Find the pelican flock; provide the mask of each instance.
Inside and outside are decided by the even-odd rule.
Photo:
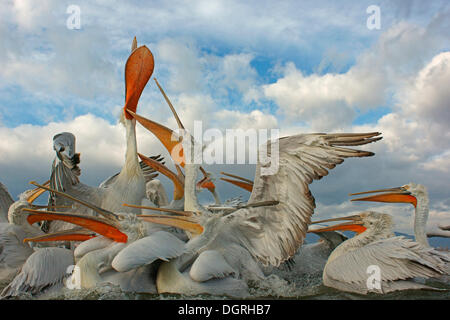
[[[404,202],[415,205],[414,240],[394,235],[391,215],[369,211],[354,216],[312,221],[316,201],[308,186],[322,177],[347,158],[365,158],[375,153],[354,148],[382,140],[379,132],[297,134],[268,141],[260,147],[271,155],[272,145],[278,148],[278,170],[269,175],[263,173],[272,163],[258,159],[253,180],[222,172],[225,180],[251,193],[247,203],[234,199],[223,202],[215,185],[214,173],[205,171],[194,159],[195,150],[204,148],[186,130],[169,99],[156,79],[156,84],[177,121],[178,129],[173,130],[137,113],[138,101],[154,70],[154,56],[145,45],[138,47],[136,37],[125,65],[125,104],[119,119],[126,129],[126,144],[125,161],[119,173],[107,178],[98,187],[81,183],[80,156],[76,149],[76,136],[69,132],[54,133],[53,144],[55,155],[48,182],[31,182],[34,187],[24,191],[16,202],[0,182],[0,282],[4,284],[0,298],[27,297],[45,297],[68,290],[94,289],[105,284],[112,284],[127,292],[194,295],[205,294],[244,297],[251,296],[251,284],[263,281],[271,276],[278,276],[290,282],[301,282],[304,275],[320,276],[324,286],[359,294],[375,293],[382,294],[400,290],[419,289],[432,290],[436,289],[416,279],[439,278],[448,274],[450,258],[448,254],[429,247],[427,236],[448,236],[448,225],[431,226],[427,229],[428,195],[424,186],[412,183],[402,187],[351,194],[379,193],[352,201]],[[146,156],[138,152],[136,130],[138,122],[150,133],[145,139],[157,138],[170,154],[169,160],[157,155]],[[369,286],[367,269],[372,266],[379,269],[378,285]],[[198,193],[206,190],[212,195],[213,205],[202,205],[198,200]],[[173,195],[167,193],[158,175],[166,176],[173,185]],[[322,240],[316,243],[304,243],[308,232],[318,234]],[[35,205],[34,201],[45,192],[49,193],[47,205]],[[322,226],[325,222],[350,221],[333,226]],[[166,161],[173,161],[176,173],[165,165]],[[350,231],[356,234],[351,238],[340,231]],[[314,229],[313,224],[322,224]]]

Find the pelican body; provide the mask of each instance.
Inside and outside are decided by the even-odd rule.
[[[332,252],[325,266],[323,274],[323,285],[343,291],[361,294],[366,294],[371,292],[384,294],[394,291],[416,289],[433,289],[432,287],[413,281],[415,277],[424,278],[435,278],[446,274],[446,264],[449,258],[437,251],[412,240],[401,236],[394,236],[392,228],[392,219],[390,215],[369,211],[354,216],[325,220],[326,221],[351,220],[351,222],[344,223],[337,226],[320,229],[316,231],[347,230],[352,229],[360,234],[342,243]],[[375,278],[375,283],[371,282],[371,274],[375,268],[379,278]]]

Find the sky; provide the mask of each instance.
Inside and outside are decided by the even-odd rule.
[[[63,131],[75,133],[77,140],[77,151],[81,153],[81,181],[94,186],[119,171],[124,161],[125,130],[118,120],[124,99],[124,67],[134,36],[151,50],[155,59],[154,76],[164,88],[187,128],[192,129],[195,120],[202,121],[203,129],[279,129],[281,135],[317,132],[382,132],[383,140],[362,148],[376,153],[375,157],[347,160],[310,186],[318,204],[313,219],[323,219],[372,210],[392,214],[398,232],[412,233],[413,207],[405,204],[351,203],[348,193],[398,186],[411,182],[426,185],[430,198],[430,223],[450,221],[450,89],[450,5],[448,1],[249,1],[97,1],[18,0],[0,2],[0,181],[6,185],[14,198],[29,187],[30,180],[44,181],[48,179],[53,157],[52,136]],[[175,129],[176,123],[154,82],[150,80],[139,101],[138,113]],[[253,179],[255,165],[206,165],[216,176],[217,189],[222,199],[242,195],[244,201],[250,195],[218,179],[222,170]],[[138,151],[148,155],[163,154],[171,167],[168,154],[153,136],[137,126]],[[368,28],[367,21],[373,13],[366,10],[373,5],[378,6],[380,14],[379,29]],[[72,14],[69,7],[74,5],[79,9],[80,29],[69,28]],[[172,186],[164,177],[160,177],[171,195]],[[208,194],[201,194],[202,201],[212,201]]]

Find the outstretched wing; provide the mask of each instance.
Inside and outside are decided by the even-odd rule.
[[[22,267],[21,271],[3,291],[1,295],[2,298],[12,297],[27,293],[32,295],[37,294],[54,285],[62,284],[64,279],[68,276],[67,270],[69,266],[73,265],[74,261],[72,251],[67,249],[54,247],[50,248],[43,248],[39,249],[29,256],[29,257]]]
[[[368,271],[368,267],[374,265],[379,267],[380,273],[380,282],[387,285],[393,281],[410,279],[416,277],[421,277],[425,278],[436,277],[446,273],[445,264],[449,261],[447,257],[434,249],[425,247],[410,239],[399,236],[376,241],[365,246],[346,253],[340,256],[327,265],[324,271],[324,276],[326,281],[337,281],[350,286],[352,285],[366,289],[366,283],[369,276]]]
[[[7,217],[9,208],[14,201],[7,189],[0,181],[0,223],[4,222],[8,222],[8,218]]]
[[[349,157],[361,157],[372,156],[373,152],[355,150],[343,147],[362,145],[376,141],[381,139],[380,133],[348,134],[307,134],[290,136],[279,139],[279,154],[278,159],[272,159],[272,162],[278,160],[278,170],[273,175],[262,175],[263,169],[269,169],[272,163],[262,164],[259,160],[256,170],[253,190],[248,204],[271,200],[279,201],[278,205],[272,206],[248,208],[241,209],[225,217],[239,229],[240,239],[254,257],[258,259],[264,264],[278,265],[292,256],[303,242],[315,207],[315,201],[308,186],[313,180],[320,179],[328,174],[328,170],[332,169]],[[272,157],[271,150],[271,142],[267,142],[268,158]]]

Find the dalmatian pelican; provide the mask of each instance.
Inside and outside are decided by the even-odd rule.
[[[323,285],[343,291],[364,294],[371,292],[384,294],[395,291],[414,289],[433,289],[432,287],[413,281],[413,278],[435,278],[447,274],[446,265],[449,261],[449,257],[432,248],[401,236],[394,236],[392,219],[391,215],[368,211],[352,216],[317,221],[313,223],[347,220],[346,222],[330,227],[320,228],[312,232],[319,232],[341,230],[350,230],[358,233],[358,235],[344,242],[333,251],[328,259],[323,272]],[[370,275],[373,271],[374,265],[379,271],[379,278],[370,283]]]
[[[306,275],[311,276],[321,276],[325,265],[329,256],[334,249],[348,238],[342,233],[335,231],[327,231],[325,232],[315,232],[315,234],[319,236],[319,240],[317,242],[304,244],[299,248],[297,252],[293,257],[286,261],[285,265],[276,268],[272,266],[263,266],[263,271],[266,275],[275,274],[291,282],[295,282],[302,281],[302,277]],[[221,172],[224,175],[231,178],[219,178],[222,180],[237,186],[252,193],[253,185],[253,181],[231,173]],[[314,231],[308,230],[309,233]]]
[[[294,255],[303,242],[315,205],[308,186],[312,181],[328,174],[328,170],[343,162],[345,158],[373,156],[372,152],[355,150],[343,147],[362,145],[380,140],[379,133],[352,133],[350,134],[302,134],[282,138],[276,141],[279,145],[279,169],[274,175],[262,175],[260,171],[271,163],[258,163],[256,170],[254,187],[247,205],[230,212],[212,212],[198,204],[196,196],[196,178],[200,165],[188,162],[183,158],[185,171],[184,208],[187,216],[174,216],[148,217],[148,221],[181,228],[187,231],[191,238],[186,244],[186,253],[168,262],[163,262],[158,270],[157,279],[158,292],[165,292],[191,294],[207,293],[237,296],[245,295],[248,290],[246,281],[250,279],[263,278],[263,274],[257,262],[278,266]],[[189,148],[193,156],[191,137],[186,131],[181,139],[183,151]],[[132,113],[134,117],[150,131],[154,130],[153,124]],[[172,141],[173,145],[169,149],[176,148],[177,141]],[[265,145],[270,149],[271,141]],[[124,255],[128,249],[123,249]]]
[[[155,293],[156,289],[150,273],[156,272],[152,263],[158,259],[166,260],[179,255],[184,249],[184,242],[170,232],[171,227],[153,223],[151,220],[159,215],[138,215],[130,212],[114,213],[93,204],[52,188],[32,182],[35,186],[71,200],[96,212],[98,216],[83,215],[72,212],[47,211],[24,208],[23,212],[27,215],[27,221],[31,225],[39,221],[62,221],[81,227],[73,230],[70,234],[65,231],[45,234],[24,239],[25,242],[71,241],[80,240],[84,241],[74,250],[75,268],[77,274],[72,275],[71,280],[80,278],[80,287],[85,288],[90,288],[104,282],[108,282],[120,285],[123,290]],[[128,248],[127,254],[121,254],[124,248]],[[177,211],[166,209],[170,212]]]
[[[137,213],[141,211],[134,208],[124,208],[121,204],[126,203],[140,204],[142,200],[146,198],[146,184],[145,177],[137,156],[136,128],[136,122],[126,111],[136,111],[139,99],[154,69],[154,59],[150,50],[145,46],[137,47],[137,43],[134,39],[131,53],[125,65],[125,105],[121,114],[121,121],[126,130],[126,145],[125,162],[119,174],[109,179],[100,187],[91,187],[79,182],[77,165],[79,161],[79,155],[75,153],[74,136],[67,133],[55,136],[54,145],[57,156],[53,167],[50,185],[52,189],[63,191],[101,207],[113,211],[121,211],[126,210]]]
[[[378,193],[375,195],[353,199],[350,201],[367,201],[376,202],[399,203],[409,203],[413,205],[415,210],[414,213],[414,230],[415,240],[424,246],[429,247],[427,236],[427,230],[432,234],[431,230],[435,227],[437,232],[439,229],[434,226],[429,226],[430,229],[427,229],[427,222],[429,214],[429,199],[427,189],[423,185],[414,183],[410,183],[399,187],[384,189],[363,192],[353,193],[350,196],[374,193]],[[444,232],[444,230],[440,230],[440,233],[450,237],[450,232]]]
[[[34,205],[33,203],[45,190],[37,188],[28,190],[21,194],[18,201],[14,202],[9,208],[8,213],[8,222],[4,223],[0,223],[0,281],[9,283],[17,274],[20,271],[24,272],[24,264],[31,255],[36,255],[28,264],[30,266],[29,270],[34,269],[34,272],[41,267],[45,269],[48,265],[42,261],[35,263],[39,258],[35,257],[42,254],[35,252],[29,244],[23,241],[28,238],[46,235],[39,227],[28,224],[26,220],[27,215],[23,214],[22,211],[25,208],[36,210],[41,210],[49,207]],[[91,237],[85,232],[79,234],[79,240],[85,240]],[[37,280],[31,276],[27,279],[31,281]],[[69,234],[72,230],[64,231]],[[47,279],[53,279],[50,275]],[[35,285],[40,281],[34,281]]]

